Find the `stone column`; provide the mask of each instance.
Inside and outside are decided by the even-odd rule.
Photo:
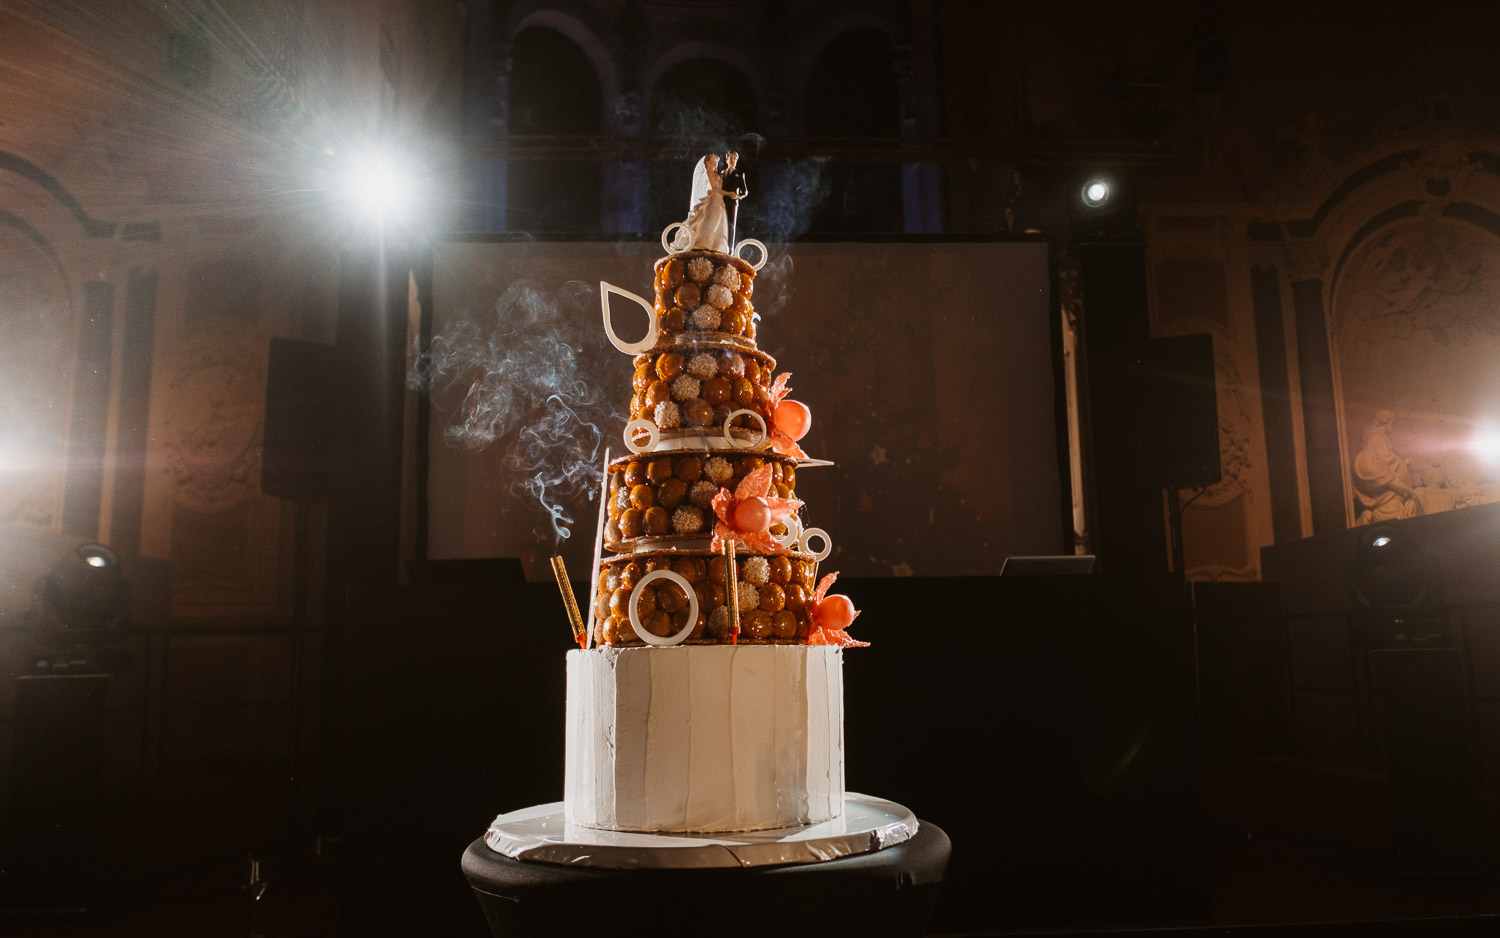
[[[1258,373],[1265,439],[1274,543],[1280,543],[1303,537],[1297,477],[1294,427],[1279,269],[1274,266],[1257,264],[1251,267],[1250,282],[1256,337]]]
[[[99,536],[102,504],[108,416],[110,407],[111,355],[114,326],[114,286],[106,282],[92,281],[84,283],[82,316],[78,333],[71,416],[68,439],[68,462],[63,505],[63,533],[92,539]]]
[[[1310,505],[1314,535],[1347,528],[1344,485],[1334,383],[1329,346],[1324,294],[1324,277],[1329,264],[1313,244],[1293,241],[1288,247],[1297,343],[1297,366],[1300,382]]]
[[[132,554],[140,549],[145,487],[145,468],[149,443],[150,390],[154,344],[158,273],[154,265],[130,268],[126,288],[121,344],[118,411],[115,453],[114,488],[111,509],[110,544]]]

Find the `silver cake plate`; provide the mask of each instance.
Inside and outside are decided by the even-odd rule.
[[[484,836],[487,845],[500,854],[520,860],[609,869],[672,869],[749,867],[818,862],[875,851],[908,840],[916,834],[919,823],[913,813],[901,804],[856,793],[845,793],[844,814],[831,820],[797,827],[745,832],[687,833],[655,833],[599,830],[566,823],[563,802],[550,803],[499,815]]]

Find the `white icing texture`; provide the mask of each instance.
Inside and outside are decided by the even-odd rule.
[[[601,648],[568,652],[565,813],[568,823],[610,830],[701,832],[768,829],[815,823],[837,816],[843,808],[844,784],[841,649],[833,646],[777,645],[685,645],[666,648]]]

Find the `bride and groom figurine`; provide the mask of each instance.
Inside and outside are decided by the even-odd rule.
[[[737,167],[737,153],[731,152],[725,156],[725,170],[721,177],[718,154],[707,154],[698,163],[694,172],[690,210],[686,219],[667,226],[661,234],[661,245],[668,255],[697,250],[710,251],[729,255],[743,262],[753,271],[759,271],[769,259],[765,244],[753,238],[738,240],[736,234],[739,201],[749,193],[744,174]],[[660,316],[653,303],[626,289],[600,281],[600,296],[604,328],[612,344],[621,351],[634,356],[655,348],[661,331]],[[639,305],[646,314],[649,324],[645,337],[633,342],[622,339],[613,328],[609,299],[611,294],[622,296]],[[759,254],[753,263],[741,257],[739,251],[746,246],[753,248]],[[631,436],[627,428],[627,446],[638,452]]]
[[[731,151],[724,158],[725,167],[722,176],[719,170],[720,157],[716,154],[706,154],[698,163],[694,170],[690,208],[687,218],[670,226],[663,234],[663,246],[671,253],[693,250],[708,250],[728,254],[735,253],[739,201],[749,193],[744,174],[737,166],[738,153]],[[666,236],[674,227],[678,230],[669,242]]]

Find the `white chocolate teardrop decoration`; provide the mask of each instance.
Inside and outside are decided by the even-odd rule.
[[[764,442],[767,436],[767,427],[765,419],[757,412],[746,409],[739,409],[730,413],[725,419],[723,426],[723,438],[734,448],[749,448],[757,446]],[[740,441],[731,431],[731,423],[737,416],[747,415],[753,418],[759,426],[758,435],[755,439],[745,442]]]
[[[628,606],[629,619],[633,629],[642,641],[654,646],[665,647],[679,644],[686,639],[693,629],[698,619],[699,608],[697,596],[690,583],[682,576],[668,569],[658,569],[643,576],[632,591]],[[657,579],[668,579],[679,585],[685,591],[689,604],[689,613],[686,625],[673,635],[664,637],[655,635],[644,628],[638,613],[638,604],[642,588]]]
[[[601,306],[604,327],[607,335],[613,345],[622,352],[633,355],[650,350],[656,345],[660,335],[659,319],[653,305],[638,295],[601,280],[600,287]],[[631,344],[621,339],[613,329],[609,293],[618,294],[639,304],[647,314],[649,321],[649,327],[644,339]]]

